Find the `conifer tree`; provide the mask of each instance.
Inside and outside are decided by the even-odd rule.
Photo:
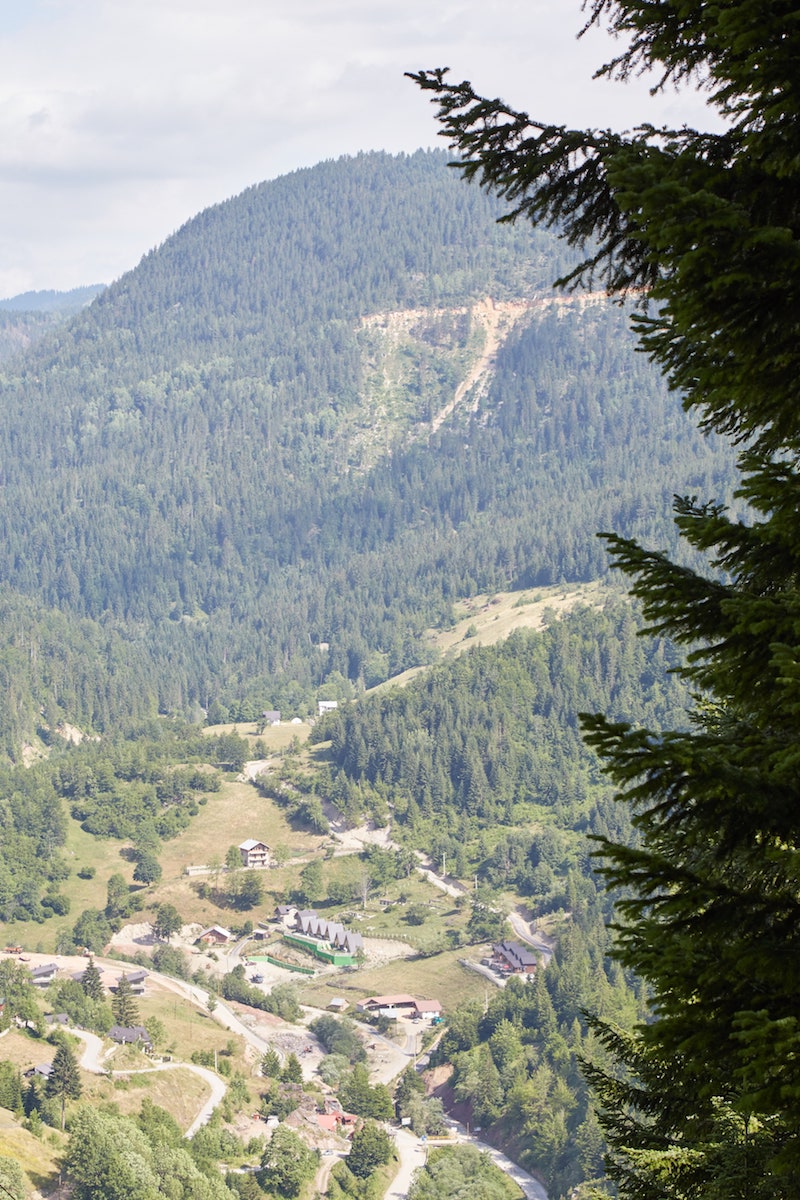
[[[557,226],[586,256],[561,282],[572,287],[596,281],[633,303],[639,340],[704,429],[729,437],[739,450],[741,516],[712,501],[676,498],[675,520],[686,543],[707,557],[708,569],[697,572],[621,537],[608,537],[613,560],[630,578],[652,628],[689,648],[684,673],[697,692],[689,731],[649,732],[589,716],[587,734],[635,815],[641,842],[634,848],[603,843],[607,880],[625,890],[618,906],[620,959],[651,982],[654,1019],[620,1057],[642,1084],[633,1097],[605,1082],[606,1125],[614,1162],[636,1162],[637,1172],[615,1171],[624,1196],[754,1195],[756,1185],[774,1196],[797,1194],[800,1154],[800,773],[796,739],[800,698],[800,420],[798,413],[800,278],[800,29],[794,7],[778,0],[736,0],[724,5],[638,0],[589,0],[589,26],[605,21],[627,47],[598,73],[621,80],[641,71],[654,72],[655,89],[699,79],[724,125],[718,133],[641,126],[628,135],[540,123],[498,101],[481,98],[468,83],[449,84],[442,69],[413,76],[438,102],[442,132],[461,153],[461,171],[509,199],[515,215]],[[737,1143],[736,1123],[746,1131],[759,1130],[760,1153],[736,1158],[745,1175],[724,1185],[714,1139]],[[693,1191],[662,1173],[668,1157],[701,1158],[705,1190]]]
[[[94,962],[94,958],[90,957],[88,965],[84,971],[80,981],[81,987],[86,997],[92,1000],[99,1001],[103,999],[104,993],[100,973]]]
[[[114,1017],[118,1025],[126,1028],[134,1026],[139,1022],[139,1010],[133,992],[132,985],[124,972],[120,977],[115,994],[111,1001],[111,1006]]]
[[[78,1099],[82,1093],[82,1088],[77,1061],[73,1052],[66,1042],[61,1042],[56,1052],[47,1081],[45,1090],[47,1096],[61,1098],[61,1130],[65,1128],[65,1103],[67,1098]]]

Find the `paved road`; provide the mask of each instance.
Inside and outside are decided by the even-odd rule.
[[[400,1166],[397,1174],[385,1195],[385,1200],[405,1200],[412,1182],[412,1177],[415,1170],[423,1166],[426,1160],[426,1151],[418,1137],[401,1128],[396,1134],[395,1144],[400,1160]]]
[[[549,963],[554,951],[554,941],[550,938],[546,937],[532,927],[517,909],[509,913],[509,920],[515,933],[518,937],[536,950],[541,956],[542,965],[546,967]]]
[[[209,1086],[210,1092],[209,1096],[184,1134],[184,1138],[191,1138],[195,1132],[207,1122],[215,1108],[221,1103],[228,1087],[216,1073],[208,1069],[192,1063],[172,1062],[152,1065],[152,1067],[123,1070],[113,1070],[109,1073],[115,1076],[150,1073],[157,1071],[183,1069],[190,1071],[199,1077]],[[106,1051],[102,1040],[96,1035],[87,1031],[69,1028],[68,1032],[80,1039],[84,1043],[85,1049],[80,1060],[81,1067],[91,1073],[104,1075],[107,1071],[105,1063],[113,1051]]]

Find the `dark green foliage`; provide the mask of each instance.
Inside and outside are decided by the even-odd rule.
[[[4,1029],[15,1018],[38,1025],[41,1016],[37,1000],[36,991],[31,982],[30,973],[26,967],[10,959],[0,962],[0,995],[5,1001],[2,1017]]]
[[[162,945],[153,950],[152,962],[156,969],[164,973],[183,979],[189,979],[191,972],[189,961],[185,952],[176,947]]]
[[[22,1169],[17,1160],[6,1156],[0,1156],[0,1187],[4,1196],[11,1200],[26,1200],[28,1193],[28,1189]]]
[[[146,1135],[151,1143],[169,1146],[175,1148],[181,1145],[182,1133],[180,1126],[171,1114],[145,1097],[142,1101],[141,1107],[137,1120],[138,1126]]]
[[[323,1015],[310,1022],[309,1029],[318,1039],[328,1054],[341,1055],[351,1063],[366,1061],[366,1052],[363,1041],[359,1035],[354,1022],[349,1017],[339,1018],[328,1015]]]
[[[319,1152],[310,1150],[299,1136],[286,1126],[279,1126],[275,1131],[262,1157],[261,1168],[258,1177],[261,1187],[271,1195],[290,1198],[298,1195],[305,1181],[313,1175],[319,1162]]]
[[[295,1021],[301,1016],[296,989],[290,984],[280,984],[275,986],[269,995],[265,995],[259,988],[247,982],[243,965],[239,964],[233,970],[222,978],[221,993],[224,999],[234,1000],[276,1015],[287,1021]]]
[[[284,1120],[299,1107],[302,1096],[302,1088],[297,1085],[283,1083],[277,1078],[269,1081],[265,1090],[260,1093],[260,1113],[266,1119],[271,1116],[275,1116],[280,1120]]]
[[[510,979],[503,991],[491,997],[485,1013],[483,1004],[471,1004],[449,1014],[446,1030],[435,1053],[436,1062],[451,1062],[455,1068],[452,1080],[456,1098],[470,1106],[472,1121],[485,1127],[496,1124],[499,1136],[512,1137],[518,1161],[544,1178],[550,1196],[566,1195],[583,1180],[602,1176],[603,1141],[580,1068],[581,1058],[592,1057],[608,1068],[611,1058],[583,1017],[586,1008],[627,1027],[644,1011],[618,967],[607,958],[611,940],[604,919],[604,899],[587,882],[585,888],[574,890],[575,909],[572,923],[563,929],[554,955],[546,969],[540,970],[528,981],[520,977]],[[414,1116],[414,1104],[405,1099],[408,1115]]]
[[[3,855],[0,864],[0,920],[11,921],[16,919],[42,921],[64,906],[56,899],[58,882],[68,874],[60,849],[64,844],[66,833],[66,817],[52,779],[53,770],[43,763],[28,768],[0,769],[0,809],[3,827]]]
[[[241,1141],[233,1131],[223,1125],[218,1109],[208,1122],[198,1130],[192,1138],[190,1145],[192,1156],[196,1162],[210,1171],[219,1169],[218,1165],[220,1161],[230,1161],[241,1156],[243,1148]]]
[[[597,520],[627,532],[670,538],[658,516],[677,475],[695,488],[726,468],[717,448],[699,442],[679,414],[662,437],[665,397],[646,362],[632,356],[621,316],[605,304],[563,321],[548,309],[531,308],[500,352],[490,394],[433,432],[430,419],[451,400],[467,360],[477,354],[480,332],[462,308],[479,299],[532,299],[575,262],[549,234],[494,225],[503,207],[477,190],[461,190],[442,154],[362,155],[265,184],[197,217],[53,337],[46,338],[0,377],[0,452],[6,465],[4,538],[0,540],[0,738],[10,754],[37,725],[52,742],[61,718],[104,732],[129,713],[140,720],[159,712],[256,720],[265,706],[307,712],[321,684],[340,696],[424,659],[423,629],[446,616],[455,597],[501,586],[589,577],[605,569],[591,534]],[[410,331],[406,366],[380,438],[371,437],[381,399],[372,394],[386,348],[380,328],[365,317],[428,306]],[[236,767],[242,756],[226,753],[219,761]]]
[[[72,941],[77,948],[86,948],[95,953],[101,954],[111,937],[112,933],[111,927],[105,915],[94,909],[86,909],[77,920],[73,928]]]
[[[3,1060],[0,1064],[0,1106],[15,1113],[22,1113],[22,1088],[19,1068],[10,1062]]]
[[[281,1081],[287,1083],[302,1084],[303,1079],[302,1068],[298,1058],[293,1052],[289,1052],[280,1074]]]
[[[643,1044],[639,1038],[595,1021],[593,1025],[603,1050],[613,1058],[615,1070],[585,1064],[586,1075],[601,1099],[600,1119],[610,1138],[609,1175],[618,1182],[623,1194],[641,1200],[659,1200],[665,1196],[699,1196],[713,1200],[745,1197],[749,1200],[790,1200],[797,1192],[790,1177],[777,1177],[770,1167],[780,1133],[775,1121],[758,1119],[719,1096],[700,1114],[696,1109],[695,1098],[671,1063],[659,1057],[657,1051]],[[691,1130],[691,1140],[675,1135],[679,1127]],[[620,1065],[626,1068],[621,1079]]]
[[[134,870],[133,877],[134,881],[149,884],[157,883],[160,879],[162,874],[162,869],[155,855],[146,851],[143,851],[138,854],[136,866]]]
[[[111,1006],[114,1017],[117,1024],[124,1027],[130,1027],[139,1024],[139,1008],[127,975],[123,973],[119,979],[111,1001]]]
[[[152,926],[154,935],[161,940],[168,942],[172,934],[180,932],[183,922],[181,917],[174,905],[166,902],[158,906]]]
[[[184,1144],[174,1146],[171,1142],[170,1123],[159,1114],[143,1114],[139,1121],[104,1112],[83,1105],[72,1118],[65,1162],[68,1178],[74,1183],[77,1200],[162,1200],[235,1200],[235,1193],[230,1192],[223,1182],[216,1164],[207,1169],[196,1162]]]
[[[279,1078],[281,1071],[280,1057],[274,1049],[270,1048],[262,1057],[261,1062],[261,1073],[265,1078],[275,1079]]]
[[[232,900],[238,911],[248,911],[257,906],[262,902],[264,895],[264,887],[262,875],[256,870],[246,870],[237,873],[235,877],[235,894]]]
[[[388,1133],[374,1122],[368,1120],[354,1132],[351,1142],[351,1147],[347,1162],[349,1170],[359,1179],[367,1179],[375,1169],[389,1162],[393,1154],[393,1146]]]
[[[395,1090],[394,1099],[396,1115],[401,1118],[408,1118],[411,1130],[418,1135],[437,1135],[445,1133],[447,1129],[442,1101],[435,1097],[425,1099],[425,1084],[423,1078],[410,1066],[402,1073]]]
[[[322,865],[319,860],[312,860],[303,869],[300,874],[300,886],[299,891],[305,903],[312,906],[319,902],[324,896]]]
[[[342,1077],[339,1084],[338,1097],[345,1111],[364,1117],[371,1117],[377,1120],[390,1120],[393,1114],[393,1106],[388,1088],[384,1084],[369,1085],[369,1072],[363,1063],[357,1062],[350,1073]]]
[[[430,911],[427,905],[423,903],[417,903],[409,906],[405,914],[405,918],[408,924],[415,926],[421,926],[427,919],[430,914]]]
[[[209,744],[194,728],[164,719],[145,723],[127,722],[122,729],[98,742],[90,741],[63,749],[29,768],[0,766],[0,787],[5,849],[0,867],[0,920],[41,920],[68,913],[68,903],[57,887],[70,873],[61,851],[68,827],[66,806],[89,834],[134,840],[138,856],[148,855],[139,873],[151,877],[161,838],[170,838],[188,825],[198,790],[205,789],[217,777],[195,767],[175,766],[175,762],[203,761]],[[92,909],[80,914],[75,924],[74,943],[100,953],[111,936],[109,920],[129,916],[138,904],[123,876],[117,871],[109,878],[105,916]]]
[[[114,872],[107,881],[107,900],[105,912],[108,918],[112,920],[117,917],[128,917],[133,909],[134,899],[131,895],[131,890],[123,875],[118,872]]]
[[[65,1116],[65,1104],[67,1099],[78,1099],[82,1092],[82,1087],[77,1060],[71,1048],[65,1041],[60,1041],[52,1063],[51,1071],[46,1083],[45,1092],[47,1097],[59,1099],[61,1104],[61,1129],[64,1130]]]
[[[82,984],[73,980],[62,980],[51,987],[48,994],[49,1002],[54,1011],[67,1013],[71,1025],[84,1028],[100,1034],[106,1034],[114,1022],[110,1004],[104,999],[96,1000],[89,998],[84,991]]]
[[[91,956],[85,969],[79,985],[87,998],[94,1001],[101,1001],[104,996],[104,990],[102,985],[100,973]]]
[[[643,288],[648,296],[634,322],[642,344],[704,428],[729,436],[737,447],[743,520],[716,499],[677,498],[676,527],[705,564],[693,572],[619,534],[609,538],[613,560],[632,580],[652,628],[689,647],[685,676],[697,692],[691,732],[650,733],[606,717],[586,718],[588,736],[636,817],[637,846],[603,842],[607,880],[622,889],[618,956],[652,983],[654,1017],[633,1047],[615,1047],[640,1082],[629,1121],[622,1119],[627,1096],[609,1080],[602,1084],[614,1154],[612,1169],[628,1197],[673,1194],[748,1195],[758,1188],[796,1195],[800,1168],[800,1008],[797,731],[800,436],[796,395],[800,358],[796,316],[800,259],[798,55],[800,35],[793,12],[783,3],[652,4],[642,0],[593,0],[590,20],[605,18],[626,44],[602,73],[624,78],[642,68],[654,70],[657,84],[701,77],[724,126],[716,133],[641,127],[628,136],[543,126],[497,102],[480,100],[468,84],[449,87],[440,71],[416,77],[439,97],[445,132],[466,156],[465,170],[513,201],[516,212],[544,222],[560,221],[569,241],[591,249],[573,281],[597,275],[614,291]],[[747,1167],[749,1129],[757,1141]]]
[[[249,755],[249,743],[235,732],[220,735],[216,740],[216,753],[218,762],[232,771],[241,772]]]
[[[492,1163],[488,1156],[472,1146],[461,1146],[453,1148],[438,1148],[430,1151],[424,1167],[408,1192],[409,1200],[458,1200],[462,1197],[479,1197],[483,1200],[517,1200],[521,1194],[517,1186]]]
[[[677,658],[664,640],[645,641],[637,636],[642,626],[628,604],[608,605],[603,612],[586,609],[571,613],[542,633],[517,632],[501,645],[473,649],[454,662],[440,663],[403,689],[385,692],[332,714],[314,730],[314,737],[331,738],[331,776],[325,790],[351,819],[365,808],[379,814],[391,802],[395,829],[439,858],[445,852],[449,869],[457,875],[472,874],[476,868],[495,884],[515,883],[521,891],[535,897],[540,912],[558,905],[558,876],[581,861],[575,838],[550,827],[585,829],[588,822],[604,828],[614,807],[597,808],[611,791],[598,776],[595,760],[581,742],[577,712],[600,706],[629,719],[681,720],[687,690],[669,673]],[[499,825],[516,829],[488,856],[477,841],[480,830]],[[532,835],[515,832],[534,812],[545,825]],[[508,846],[507,862],[503,862],[502,845]]]
[[[226,1176],[226,1184],[233,1194],[243,1200],[262,1200],[263,1193],[254,1175],[248,1174],[242,1174],[230,1172]]]
[[[240,964],[231,972],[223,976],[221,983],[221,994],[224,999],[233,1000],[269,1012],[268,1004],[269,998],[255,986],[247,982],[244,973],[244,968]]]

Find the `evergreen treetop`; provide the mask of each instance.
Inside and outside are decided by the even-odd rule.
[[[92,957],[90,957],[88,965],[84,971],[80,980],[80,984],[83,991],[87,998],[98,1001],[103,999],[104,995],[104,991],[100,973]]]
[[[741,0],[723,5],[645,0],[591,0],[587,27],[605,21],[628,45],[600,74],[623,79],[641,70],[655,72],[655,87],[698,79],[725,124],[720,133],[642,125],[626,135],[540,123],[496,100],[481,99],[469,83],[449,84],[442,69],[413,76],[438,102],[442,133],[461,154],[460,170],[508,199],[515,215],[558,226],[569,242],[584,249],[585,261],[560,281],[573,286],[597,279],[616,295],[636,294],[639,341],[706,428],[728,435],[738,448],[743,517],[691,497],[676,499],[676,522],[685,541],[708,558],[703,575],[623,538],[609,536],[612,557],[630,578],[652,627],[690,648],[684,673],[697,689],[691,732],[650,733],[596,717],[586,718],[588,736],[633,809],[642,840],[636,849],[604,843],[607,881],[621,888],[619,956],[652,983],[655,1021],[639,1032],[638,1055],[627,1046],[619,1058],[643,1080],[637,1094],[606,1091],[606,1128],[617,1157],[611,1168],[626,1196],[683,1196],[685,1183],[669,1178],[670,1162],[693,1154],[695,1177],[715,1180],[703,1195],[746,1195],[770,1159],[772,1195],[796,1194],[800,1152],[800,867],[800,783],[796,739],[800,692],[800,518],[800,425],[798,421],[800,248],[800,27],[795,7],[779,0]],[[736,1158],[745,1172],[733,1191],[722,1186],[716,1142],[746,1137],[758,1125],[760,1154]],[[670,1105],[679,1079],[680,1104]]]
[[[78,1099],[82,1092],[82,1087],[77,1060],[71,1048],[65,1041],[61,1041],[56,1052],[46,1084],[46,1096],[61,1098],[61,1128],[64,1129],[65,1119],[65,1105],[66,1099]]]
[[[118,1025],[127,1028],[137,1025],[139,1019],[139,1011],[131,983],[127,976],[124,972],[119,979],[115,993],[111,1001],[111,1006],[114,1017]]]

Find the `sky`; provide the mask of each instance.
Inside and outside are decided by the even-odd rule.
[[[112,282],[202,209],[237,194],[250,185],[328,159],[372,149],[409,152],[438,142],[430,100],[403,76],[405,71],[449,65],[453,80],[469,79],[481,94],[496,96],[542,120],[581,126],[628,128],[641,122],[709,124],[700,97],[690,92],[650,97],[647,80],[624,85],[591,79],[594,71],[615,52],[602,30],[576,38],[585,20],[577,0],[247,0],[0,0],[0,299],[26,291]]]

